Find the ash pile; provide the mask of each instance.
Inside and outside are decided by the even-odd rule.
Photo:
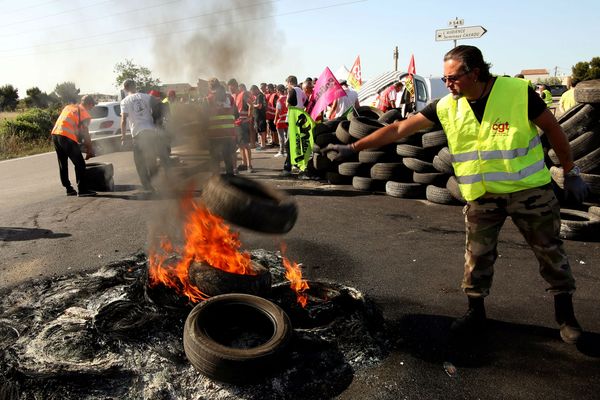
[[[252,260],[268,268],[273,284],[268,299],[280,306],[289,315],[293,329],[286,354],[269,375],[254,383],[242,385],[223,383],[200,374],[187,359],[182,338],[185,321],[193,306],[186,299],[163,288],[150,288],[148,284],[148,258],[141,254],[107,266],[94,273],[74,275],[31,282],[4,292],[0,298],[0,399],[108,399],[289,399],[332,398],[342,392],[350,383],[356,370],[376,363],[388,355],[390,345],[386,335],[385,323],[379,310],[356,289],[333,283],[313,282],[314,293],[308,292],[308,301],[305,308],[298,307],[295,294],[288,287],[280,253],[258,249],[250,252]]]

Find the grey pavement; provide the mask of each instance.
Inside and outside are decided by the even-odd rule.
[[[240,239],[246,249],[278,250],[281,240],[287,242],[289,258],[302,263],[304,275],[310,280],[333,280],[356,288],[375,301],[384,313],[394,345],[388,357],[378,364],[355,371],[352,382],[338,397],[342,399],[594,399],[600,392],[600,318],[598,312],[600,285],[600,243],[567,241],[566,246],[578,285],[574,301],[577,315],[586,332],[578,347],[561,343],[553,316],[552,297],[547,294],[533,254],[511,222],[507,222],[501,234],[494,284],[486,305],[491,324],[488,335],[475,343],[459,346],[449,342],[447,331],[452,319],[465,312],[466,300],[460,289],[464,246],[464,229],[461,207],[431,204],[426,201],[398,199],[383,194],[357,192],[350,186],[334,186],[326,183],[278,177],[284,159],[273,157],[275,150],[254,152],[255,173],[242,174],[286,190],[295,197],[299,207],[299,218],[293,230],[282,237],[240,229]],[[206,176],[206,153],[175,149],[183,163],[179,169],[182,185],[165,179],[157,185],[164,194],[149,198],[142,196],[130,151],[99,156],[97,160],[114,163],[116,191],[93,198],[66,197],[59,182],[57,162],[53,153],[17,160],[0,162],[1,207],[0,212],[0,289],[43,276],[61,275],[77,271],[91,271],[145,249],[154,226],[173,222],[172,213],[179,201],[170,188],[180,195],[188,187],[193,187],[196,196]],[[458,369],[455,377],[448,376],[443,367],[444,362],[452,362]]]

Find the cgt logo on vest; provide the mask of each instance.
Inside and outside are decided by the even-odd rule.
[[[506,136],[508,135],[509,127],[509,122],[499,122],[497,121],[492,124],[492,135],[495,136]]]

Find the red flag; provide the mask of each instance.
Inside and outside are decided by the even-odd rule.
[[[411,57],[407,71],[408,75],[405,81],[405,86],[407,91],[412,95],[414,95],[414,91],[413,76],[416,72],[415,64],[414,59],[414,54],[411,54]]]
[[[351,69],[348,77],[348,81],[351,86],[356,90],[359,90],[362,85],[362,76],[360,60],[360,56],[357,56],[357,57]]]

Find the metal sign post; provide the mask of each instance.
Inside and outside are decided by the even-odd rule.
[[[482,36],[488,31],[481,26],[474,26],[464,27],[464,20],[457,18],[456,19],[449,21],[448,25],[453,27],[446,29],[440,29],[435,31],[435,40],[437,41],[454,40],[454,48],[457,44],[457,40],[466,39],[473,39],[478,38]]]

